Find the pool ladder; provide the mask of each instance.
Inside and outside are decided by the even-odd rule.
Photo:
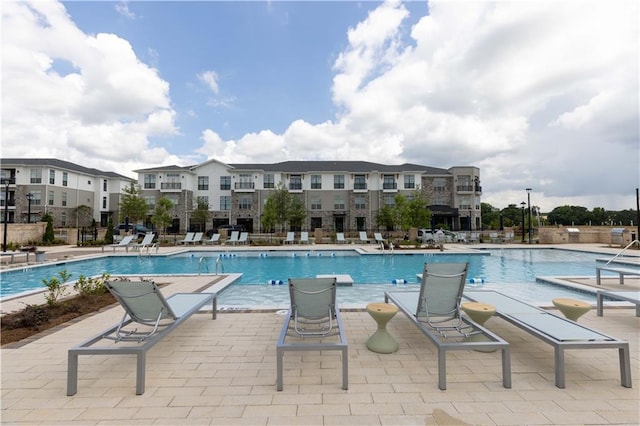
[[[637,243],[640,244],[640,240],[633,240],[625,247],[606,263],[607,266],[617,258],[619,257],[632,246]]]

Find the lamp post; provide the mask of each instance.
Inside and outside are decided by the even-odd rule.
[[[30,223],[31,213],[31,202],[32,204],[33,195],[32,193],[28,193],[27,192],[26,197],[28,201],[28,214],[27,223]]]
[[[7,251],[8,224],[8,216],[9,194],[9,189],[10,179],[2,179],[2,182],[5,186],[5,194],[4,201],[5,205],[4,214],[4,225],[3,240],[2,251]]]
[[[525,201],[521,202],[522,221],[522,242],[524,245],[525,241],[525,215],[524,211],[526,205]]]
[[[532,220],[531,209],[530,198],[530,194],[532,190],[531,188],[526,188],[527,196],[528,216],[528,241],[530,245],[532,242],[532,230],[533,232],[531,218]]]

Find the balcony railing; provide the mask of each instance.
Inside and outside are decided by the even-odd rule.
[[[167,182],[165,183],[161,183],[161,190],[181,190],[182,188],[181,182]]]
[[[397,188],[397,183],[393,182],[384,182],[383,185],[383,190],[396,190]]]
[[[302,183],[289,183],[289,190],[294,190],[299,191],[297,190],[302,190]]]
[[[354,183],[354,190],[367,190],[367,184],[365,183]]]
[[[235,190],[253,190],[255,189],[255,185],[254,182],[244,182],[240,181],[242,182],[235,182],[234,187]]]

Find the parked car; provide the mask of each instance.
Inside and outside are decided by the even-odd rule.
[[[148,228],[143,225],[137,224],[129,224],[129,232],[137,235],[137,238],[143,238],[145,234],[149,232],[153,232],[152,230]],[[118,234],[124,234],[126,233],[125,228],[126,225],[123,223],[118,225],[117,230]]]

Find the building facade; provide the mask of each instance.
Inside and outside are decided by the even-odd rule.
[[[109,218],[113,217],[114,224],[117,224],[120,198],[123,189],[136,182],[132,179],[112,172],[102,171],[55,159],[5,158],[0,159],[2,191],[0,197],[1,223],[30,223],[38,221],[46,214],[53,216],[53,225],[57,227],[76,227],[89,226],[94,219],[99,226],[106,226]]]
[[[280,185],[301,199],[308,213],[302,229],[312,231],[318,228],[335,232],[367,230],[377,230],[375,219],[378,212],[385,205],[394,206],[396,195],[401,194],[410,197],[417,188],[424,194],[432,214],[432,226],[445,226],[452,230],[475,230],[481,227],[481,197],[480,172],[478,168],[469,166],[444,169],[412,164],[389,165],[360,161],[291,161],[269,164],[226,164],[213,159],[190,167],[170,166],[136,170],[142,195],[150,206],[150,216],[158,199],[164,196],[173,202],[173,230],[180,231],[194,229],[191,216],[199,200],[208,205],[209,219],[205,229],[215,229],[224,224],[241,225],[250,232],[262,232],[261,220],[266,200]]]

